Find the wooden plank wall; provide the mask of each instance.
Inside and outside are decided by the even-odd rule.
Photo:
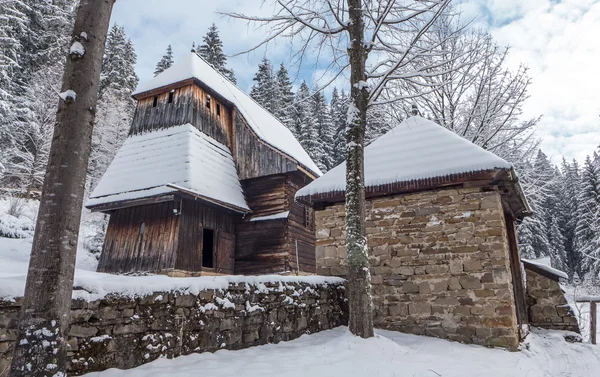
[[[253,274],[284,271],[288,262],[288,250],[285,236],[286,232],[286,221],[282,219],[265,221],[251,221],[247,219],[236,223],[236,274]],[[264,216],[287,211],[289,207],[288,199],[286,195],[286,175],[276,175],[242,181],[242,186],[246,195],[247,203],[253,212],[252,217]]]
[[[214,208],[193,200],[184,199],[181,206],[179,233],[179,240],[177,250],[177,256],[174,268],[187,271],[198,271],[202,270],[201,251],[198,246],[201,245],[202,232],[203,228],[211,229],[215,231],[215,238],[214,243],[217,244],[218,234],[220,231],[233,234],[235,229],[235,221],[242,215],[237,215],[221,209]]]
[[[261,142],[246,123],[242,116],[235,112],[234,117],[235,141],[233,152],[237,167],[240,180],[242,180],[295,171],[297,170],[297,164],[293,161],[270,147]]]
[[[172,268],[175,263],[175,251],[177,247],[179,223],[179,217],[173,215],[174,201],[120,209],[115,211],[111,215],[98,268],[99,272],[121,273],[137,271],[157,271]],[[144,223],[143,235],[140,229]]]
[[[300,266],[300,271],[314,273],[316,272],[315,240],[314,219],[314,211],[311,209],[308,213],[311,218],[310,225],[306,227],[306,221],[305,217],[306,213],[304,205],[294,201],[294,197],[297,191],[308,184],[311,180],[303,174],[298,173],[288,174],[288,181],[286,187],[288,200],[291,204],[286,237],[289,241],[290,245],[290,265],[293,270],[297,270],[296,257],[296,239],[298,250],[298,259]]]
[[[229,134],[232,129],[232,110],[211,94],[210,109],[205,106],[206,97],[210,94],[197,85],[188,85],[174,90],[173,103],[168,103],[169,91],[157,95],[157,106],[153,108],[154,96],[147,97],[139,100],[129,134],[137,134],[153,130],[157,130],[188,123],[192,124],[198,129],[223,144],[227,145],[231,148]],[[216,114],[217,103],[221,106],[220,116]]]
[[[291,216],[287,219],[279,219],[253,222],[247,220],[239,221],[236,225],[236,274],[255,274],[288,271],[296,270],[296,240],[298,240],[298,257],[301,271],[310,272],[315,272],[315,241],[314,230],[306,228],[304,224],[304,207],[294,201],[294,196],[297,190],[307,184],[310,180],[300,173],[269,176],[242,181],[248,204],[253,211],[253,217],[264,216],[289,211]]]

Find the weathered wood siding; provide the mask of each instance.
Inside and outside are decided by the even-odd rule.
[[[229,212],[202,204],[196,201],[184,199],[181,205],[180,223],[178,235],[179,235],[179,241],[177,247],[177,256],[174,268],[193,272],[202,270],[202,247],[203,229],[210,229],[214,231],[214,246],[221,244],[218,241],[220,233],[225,233],[229,235],[233,235],[235,230],[235,221],[240,216]],[[214,252],[213,261],[217,261],[221,252],[216,246]],[[222,267],[225,269],[222,273],[233,273],[230,265]],[[224,252],[229,256],[230,250],[224,250]],[[215,270],[220,268],[215,265]],[[224,242],[221,245],[227,246]]]
[[[169,103],[170,92],[168,91],[144,98],[139,100],[129,134],[136,134],[189,123],[201,131],[220,142],[231,147],[232,119],[232,110],[216,96],[196,85],[192,84],[173,90],[173,102]],[[206,107],[206,99],[210,94],[210,109]],[[217,106],[220,106],[220,115],[217,115]],[[154,103],[155,96],[157,99],[155,108]]]
[[[306,272],[315,272],[315,244],[314,231],[305,225],[305,214],[304,207],[294,201],[294,196],[297,190],[308,183],[300,173],[270,176],[246,180],[242,182],[249,206],[253,211],[253,217],[264,216],[290,211],[289,218],[258,221],[243,220],[236,223],[236,274],[252,274],[289,271],[296,270],[296,240],[298,244],[298,259],[300,263],[300,270]]]
[[[288,175],[288,181],[286,185],[286,192],[288,200],[290,204],[290,214],[288,218],[288,226],[286,230],[286,236],[290,245],[290,265],[293,270],[297,270],[297,259],[300,265],[300,271],[308,272],[312,273],[316,272],[315,243],[314,216],[314,212],[312,208],[308,208],[294,200],[296,192],[301,188],[307,185],[311,181],[305,175],[298,173]],[[296,259],[296,244],[297,250],[298,258]]]
[[[164,202],[160,203],[133,207],[116,210],[111,215],[105,238],[103,250],[97,270],[101,272],[120,273],[139,271],[156,271],[173,268],[175,261],[180,217],[173,215],[174,202]]]
[[[233,150],[233,155],[238,169],[238,173],[241,180],[296,171],[297,167],[297,163],[261,141],[253,132],[242,117],[236,112],[234,112],[234,120],[235,140]]]

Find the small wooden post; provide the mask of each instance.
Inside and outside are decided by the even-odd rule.
[[[597,341],[597,302],[592,301],[591,303],[590,301],[590,330],[591,342],[595,345]]]

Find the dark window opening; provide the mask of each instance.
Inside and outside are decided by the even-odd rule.
[[[208,109],[210,109],[210,95],[207,95],[205,104]]]
[[[214,237],[214,231],[210,229],[203,229],[203,233],[202,256],[202,266],[208,268],[214,268],[213,257]]]
[[[169,94],[168,101],[169,104],[173,102],[174,96],[174,92],[170,92]]]
[[[153,108],[156,108],[157,106],[158,98],[156,95],[153,99]]]
[[[221,108],[220,104],[217,104],[216,107],[216,112],[217,116],[220,116],[221,112]]]

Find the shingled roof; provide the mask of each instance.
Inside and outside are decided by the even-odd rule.
[[[231,152],[227,147],[204,134],[190,124],[186,124],[144,134],[130,136],[119,151],[88,200],[85,206],[92,209],[110,203],[146,198],[177,192],[184,192],[221,206],[241,212],[248,212],[249,208],[245,200]]]
[[[287,127],[282,124],[278,119],[256,102],[247,94],[212,67],[195,53],[192,52],[150,81],[139,85],[133,96],[140,97],[151,91],[193,78],[198,80],[234,105],[258,137],[270,146],[287,155],[319,177],[322,173]]]

